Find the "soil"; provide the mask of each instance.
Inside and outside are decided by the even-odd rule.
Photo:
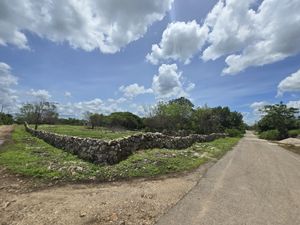
[[[300,139],[296,138],[289,138],[279,141],[280,144],[286,144],[293,145],[299,147],[300,147]]]
[[[32,179],[12,174],[4,168],[0,168],[0,225],[41,225],[45,224],[66,225],[77,225],[81,224],[90,225],[94,224],[129,225],[143,225],[154,224],[169,208],[173,206],[195,186],[210,164],[206,164],[195,171],[187,174],[183,174],[171,177],[167,176],[161,177],[157,179],[137,179],[130,181],[124,181],[107,183],[79,184],[42,184]],[[2,126],[0,129],[0,140],[8,140],[12,127]]]

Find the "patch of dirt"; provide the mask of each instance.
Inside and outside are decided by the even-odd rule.
[[[164,214],[166,210],[176,204],[198,181],[209,165],[207,163],[199,169],[185,176],[151,180],[139,179],[128,182],[118,182],[98,184],[69,184],[59,187],[56,186],[31,192],[27,192],[23,189],[26,185],[22,186],[22,183],[15,183],[12,179],[10,185],[18,185],[13,187],[0,189],[0,225],[29,225],[51,224],[60,225],[98,224],[127,225],[143,225],[154,224],[158,217]]]
[[[296,138],[289,138],[282,140],[277,143],[283,144],[287,144],[292,145],[299,147],[300,147],[300,139]]]
[[[0,225],[39,225],[43,224],[52,225],[92,225],[96,224],[105,225],[146,225],[155,224],[156,220],[175,204],[196,185],[200,178],[211,164],[209,163],[190,173],[174,176],[165,176],[158,179],[137,179],[130,181],[125,181],[97,184],[53,184],[39,183],[35,180],[12,174],[4,168],[0,168]],[[8,137],[12,127],[0,127],[0,139],[3,140]]]

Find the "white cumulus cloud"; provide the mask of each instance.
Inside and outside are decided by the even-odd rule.
[[[280,82],[278,86],[278,94],[279,96],[283,94],[285,92],[300,92],[300,70],[298,70],[298,71],[290,75]]]
[[[46,90],[41,89],[37,90],[32,89],[28,92],[27,93],[28,95],[33,97],[39,100],[44,101],[48,101],[51,97],[50,93]]]
[[[263,106],[269,105],[269,103],[265,101],[261,101],[259,102],[253,102],[250,106],[251,110],[252,109],[254,114],[257,115],[262,115],[262,114],[261,110],[265,107]]]
[[[260,66],[276,62],[299,53],[300,51],[300,45],[295,44],[300,42],[300,19],[299,15],[300,7],[300,0],[266,0],[262,1],[250,0],[220,0],[207,17],[205,21],[206,26],[210,27],[210,32],[208,36],[208,42],[209,46],[204,50],[202,58],[205,60],[214,60],[224,55],[228,55],[226,59],[227,67],[222,72],[226,74],[234,74],[242,71],[249,67],[256,66]],[[255,4],[259,4],[257,10],[255,10]]]
[[[9,111],[13,109],[16,105],[16,104],[18,97],[16,94],[16,92],[13,88],[13,86],[17,85],[17,77],[12,74],[10,66],[5,63],[1,62],[0,63],[0,110]]]
[[[178,68],[176,64],[163,64],[159,67],[158,74],[153,76],[152,89],[157,98],[166,98],[175,97],[188,96],[187,89],[191,90],[191,87],[194,88],[194,86],[191,82],[186,88],[183,81],[182,72],[178,71]]]
[[[292,107],[300,110],[300,100],[296,100],[298,101],[289,101],[287,104],[288,107]]]
[[[25,31],[33,33],[43,38],[46,38],[54,42],[67,42],[74,48],[80,48],[89,51],[97,49],[104,53],[114,53],[118,51],[129,43],[142,37],[146,32],[148,27],[156,21],[162,20],[168,10],[170,10],[173,0],[83,0],[66,0],[62,1],[58,0],[2,0],[0,3],[0,45],[12,44],[20,48],[29,48]]]
[[[146,56],[147,60],[154,64],[158,64],[161,60],[178,60],[188,64],[190,60],[202,47],[207,37],[208,32],[208,28],[205,26],[201,27],[195,20],[188,22],[174,22],[169,24],[162,34],[162,38],[159,44],[152,45],[152,52]]]
[[[154,91],[151,88],[147,89],[143,86],[136,83],[135,83],[127,86],[122,86],[118,89],[124,94],[124,96],[128,98],[132,98],[142,94],[151,93]]]
[[[72,117],[81,118],[85,112],[97,113],[108,114],[117,111],[123,111],[123,108],[121,104],[127,101],[125,98],[111,99],[104,100],[97,98],[94,99],[86,101],[74,102],[70,102],[66,104],[58,104],[58,111],[61,117]]]

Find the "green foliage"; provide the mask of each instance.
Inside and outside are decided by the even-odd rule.
[[[225,132],[226,133],[227,133],[229,137],[241,137],[243,136],[243,132],[241,130],[234,128],[230,129],[226,129]]]
[[[95,126],[99,126],[98,127],[102,125],[103,127],[104,123],[104,115],[95,113],[96,114],[91,114],[89,117],[89,121],[91,125],[91,126],[93,130]]]
[[[297,120],[295,116],[295,114],[299,112],[298,109],[294,108],[290,108],[286,105],[281,102],[279,104],[271,105],[266,105],[262,111],[264,115],[257,125],[259,133],[260,132],[277,129],[279,133],[279,139],[283,139],[288,137],[288,130],[292,129],[297,128]]]
[[[68,119],[63,118],[59,118],[57,121],[57,124],[68,125],[84,125],[86,121],[84,120],[82,120],[74,118],[66,118]]]
[[[105,166],[97,165],[84,161],[73,155],[55,148],[41,140],[34,137],[27,133],[22,126],[17,126],[12,136],[12,141],[1,147],[0,156],[0,164],[12,171],[12,172],[47,180],[97,180],[108,181],[118,179],[123,179],[133,177],[150,177],[165,174],[184,171],[193,169],[213,158],[219,158],[234,146],[239,140],[239,138],[229,138],[219,139],[212,142],[202,143],[197,143],[189,148],[181,150],[156,149],[138,152],[118,164],[110,166]]]
[[[280,132],[277,130],[267,130],[269,131],[264,131],[260,133],[259,134],[259,138],[269,140],[279,140],[281,136],[280,137]]]
[[[294,130],[290,130],[289,129],[288,134],[289,137],[296,138],[299,134],[300,136],[300,129],[295,129]]]
[[[196,133],[206,134],[216,132],[224,132],[225,129],[232,128],[242,130],[244,130],[243,116],[237,112],[231,112],[228,107],[222,107],[210,108],[206,107],[198,108],[194,109],[194,105],[187,99],[182,97],[178,99],[172,100],[168,102],[160,102],[154,109],[148,118],[146,118],[144,122],[146,127],[151,131],[164,131],[162,130],[173,131],[185,130],[189,131],[191,130]]]
[[[132,113],[128,112],[114,112],[107,116],[100,114],[94,113],[94,114],[87,112],[85,117],[86,117],[88,121],[92,128],[103,126],[108,127],[123,128],[131,130],[135,130],[140,129],[144,127],[143,122],[143,120],[138,116]]]
[[[154,131],[159,131],[166,130],[171,131],[178,130],[191,129],[191,123],[190,119],[192,115],[193,111],[193,105],[188,99],[182,98],[178,99],[172,100],[168,102],[160,102],[153,110],[150,116],[144,120],[145,125],[149,130]]]
[[[134,130],[143,128],[143,123],[142,119],[138,116],[132,113],[128,112],[113,112],[115,113],[111,113],[108,117],[108,125],[112,127],[122,127],[130,130]]]
[[[10,114],[6,114],[1,112],[0,115],[0,125],[9,125],[14,123],[14,120],[12,115]]]
[[[84,126],[66,125],[40,125],[38,129],[43,130],[50,132],[66,135],[75,136],[86,138],[90,137],[91,138],[109,140],[126,137],[135,134],[139,133],[140,132],[125,130],[115,130],[117,131],[108,128],[102,127],[96,127],[93,129]]]

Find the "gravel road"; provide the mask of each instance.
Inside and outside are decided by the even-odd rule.
[[[293,225],[300,224],[300,156],[283,149],[275,144],[259,139],[251,133],[249,131],[235,148],[208,170],[206,174],[190,192],[163,216],[158,221],[158,225],[245,225]]]

